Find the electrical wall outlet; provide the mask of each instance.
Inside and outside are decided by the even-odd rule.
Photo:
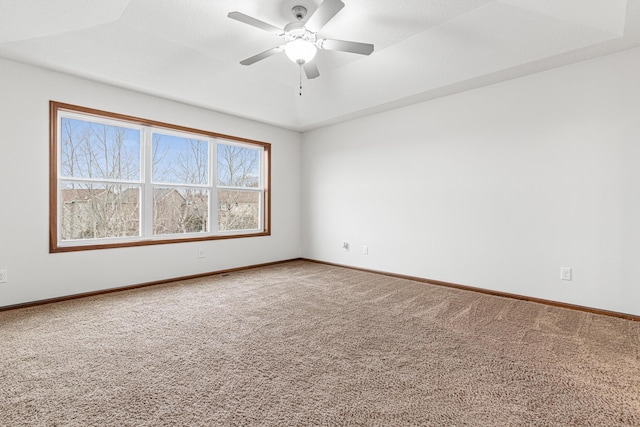
[[[204,249],[198,249],[197,253],[197,257],[199,258],[203,258],[205,257],[205,253]]]
[[[561,271],[560,276],[561,280],[570,281],[572,280],[572,269],[568,267],[561,267]]]
[[[348,251],[349,249],[349,243],[347,242],[343,242],[342,247],[344,251]]]
[[[8,280],[8,274],[7,270],[0,270],[0,283],[6,283]]]
[[[364,255],[368,255],[368,247],[369,246],[365,245],[363,247],[363,253]]]

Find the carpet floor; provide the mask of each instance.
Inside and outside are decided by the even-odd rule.
[[[432,285],[304,261],[288,263],[0,313],[0,426],[524,426],[640,426],[640,323],[593,314]]]

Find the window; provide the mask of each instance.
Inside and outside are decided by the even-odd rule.
[[[51,121],[50,246],[52,252],[265,235],[269,235],[269,180],[270,144],[69,105],[51,101]]]

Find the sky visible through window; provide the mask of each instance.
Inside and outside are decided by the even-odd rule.
[[[83,178],[136,181],[140,179],[140,130],[67,118],[61,118],[61,135],[62,139],[61,156],[61,172],[64,177]]]
[[[217,150],[217,173],[218,185],[224,186],[241,187],[259,187],[260,183],[259,173],[260,169],[260,150],[232,145],[219,144]]]
[[[61,151],[61,168],[62,176],[82,179],[137,181],[141,180],[141,131],[136,129],[63,117],[61,121],[62,146]],[[157,132],[152,133],[152,179],[154,183],[200,185],[209,185],[210,151],[209,141]],[[235,187],[260,187],[260,150],[231,144],[217,143],[217,185]]]
[[[202,185],[209,185],[209,141],[180,137],[158,133],[153,133],[153,164],[153,181],[157,183],[191,184]]]

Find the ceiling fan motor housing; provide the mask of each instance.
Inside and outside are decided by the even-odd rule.
[[[304,23],[300,22],[292,22],[284,27],[285,34],[284,37],[286,41],[291,41],[300,39],[307,41],[311,43],[315,43],[317,39],[316,34],[311,32],[305,28]]]

